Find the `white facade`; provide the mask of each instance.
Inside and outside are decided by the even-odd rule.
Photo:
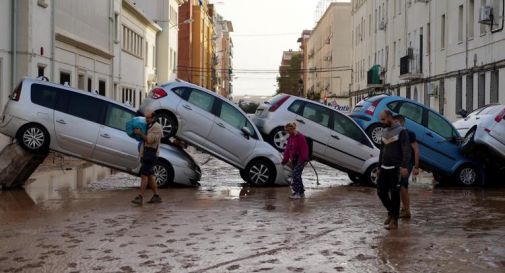
[[[404,96],[416,100],[437,110],[451,120],[455,120],[460,109],[471,110],[493,102],[505,103],[505,91],[500,91],[499,85],[505,80],[503,66],[505,55],[505,34],[503,30],[503,1],[491,0],[440,0],[434,1],[406,0],[359,0],[352,1],[353,9],[352,19],[353,65],[352,101],[353,105],[363,98],[374,93],[387,92]],[[485,5],[493,6],[494,22],[493,27],[479,23],[480,8]],[[381,65],[383,85],[373,85],[367,82],[367,73],[373,65]]]
[[[156,82],[163,83],[177,78],[178,39],[179,23],[179,6],[188,0],[137,0],[135,2],[137,7],[143,11],[146,15],[149,18],[158,24],[163,29],[157,34],[156,41],[156,77],[157,75]]]
[[[312,31],[307,43],[308,59],[307,70],[304,71],[307,75],[306,91],[309,96],[312,93],[320,93],[322,101],[326,97],[328,103],[334,102],[340,106],[349,106],[349,93],[351,81],[351,54],[352,50],[351,45],[351,7],[350,3],[331,3],[325,13],[321,18],[316,26]]]

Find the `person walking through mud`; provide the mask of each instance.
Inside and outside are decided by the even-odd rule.
[[[409,197],[408,191],[409,183],[409,178],[412,173],[415,176],[419,175],[419,150],[417,142],[416,134],[405,127],[405,117],[401,115],[398,115],[393,118],[398,121],[402,127],[408,130],[409,140],[411,148],[411,159],[409,163],[408,169],[409,175],[405,178],[402,177],[400,184],[401,188],[400,190],[401,206],[399,218],[405,218],[410,219],[411,217]]]
[[[140,194],[132,200],[132,203],[143,205],[143,197],[148,184],[153,192],[154,194],[148,203],[159,203],[162,201],[158,193],[157,185],[155,179],[153,169],[157,159],[162,135],[162,129],[160,124],[156,120],[154,113],[151,111],[146,111],[145,116],[147,127],[147,134],[144,134],[140,129],[136,128],[134,132],[143,140],[140,149],[141,166],[140,170],[141,178],[141,185]]]
[[[309,151],[307,143],[305,136],[296,130],[297,124],[294,122],[286,124],[285,129],[289,134],[286,148],[284,152],[283,157],[282,164],[285,165],[287,164],[293,170],[291,187],[292,189],[291,199],[299,199],[305,197],[305,191],[302,179],[302,173],[305,166],[309,159]]]
[[[377,185],[377,192],[381,201],[388,212],[388,216],[384,224],[386,229],[390,230],[398,228],[398,222],[400,206],[400,182],[401,178],[408,177],[408,165],[410,161],[411,151],[408,133],[398,122],[394,120],[392,111],[384,110],[380,115],[381,121],[386,128],[383,130],[382,139],[382,147],[380,151],[379,162],[379,173]]]

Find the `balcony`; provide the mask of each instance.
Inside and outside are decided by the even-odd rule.
[[[381,73],[382,69],[380,65],[374,65],[367,73],[367,83],[368,87],[376,88],[377,87],[383,87],[384,84],[382,79],[381,77]]]
[[[399,78],[402,80],[410,80],[423,78],[421,56],[416,55],[412,54],[410,54],[401,58],[400,59],[400,74]]]

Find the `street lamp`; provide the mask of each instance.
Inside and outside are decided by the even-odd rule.
[[[189,24],[193,22],[195,20],[193,19],[186,19],[186,20],[179,24],[176,24],[169,27],[169,29],[171,29],[175,27],[177,27],[184,24]],[[167,22],[169,23],[172,21],[168,20],[152,20],[157,23],[163,22]]]

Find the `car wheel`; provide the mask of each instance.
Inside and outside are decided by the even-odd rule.
[[[472,154],[474,150],[475,145],[475,141],[474,140],[476,131],[476,127],[474,127],[467,133],[462,142],[461,147],[461,152],[466,156],[468,156]]]
[[[382,135],[384,128],[385,127],[381,124],[372,124],[366,131],[367,135],[368,135],[376,147],[380,147],[382,143]]]
[[[357,184],[361,183],[361,176],[358,174],[351,172],[349,172],[348,175],[349,179],[354,183]]]
[[[274,165],[267,161],[262,159],[258,159],[250,162],[247,166],[244,172],[244,180],[248,183],[254,186],[265,186],[272,185],[275,180],[276,174]]]
[[[442,174],[435,172],[431,175],[433,175],[434,180],[440,184],[443,184],[447,182],[448,178],[448,177]]]
[[[367,170],[363,176],[362,175],[361,181],[365,182],[367,185],[376,187],[377,185],[379,168],[378,164],[372,164]]]
[[[479,170],[475,167],[471,165],[463,165],[455,172],[453,176],[455,181],[458,185],[467,186],[474,186],[480,184],[481,179],[481,175]]]
[[[20,145],[26,150],[35,153],[39,154],[43,154],[47,153],[49,149],[50,139],[49,133],[47,131],[43,126],[36,124],[27,124],[20,129],[17,134],[17,140]]]
[[[177,122],[174,116],[168,113],[162,112],[156,114],[163,131],[163,135],[162,140],[165,141],[174,136],[177,130]]]
[[[269,143],[275,148],[279,151],[282,152],[286,149],[287,142],[289,135],[284,129],[280,127],[275,129],[270,133],[269,139]]]
[[[158,162],[154,165],[153,170],[153,171],[157,185],[160,188],[166,187],[174,182],[174,172],[172,166],[168,163],[164,161],[160,160],[158,160]]]

